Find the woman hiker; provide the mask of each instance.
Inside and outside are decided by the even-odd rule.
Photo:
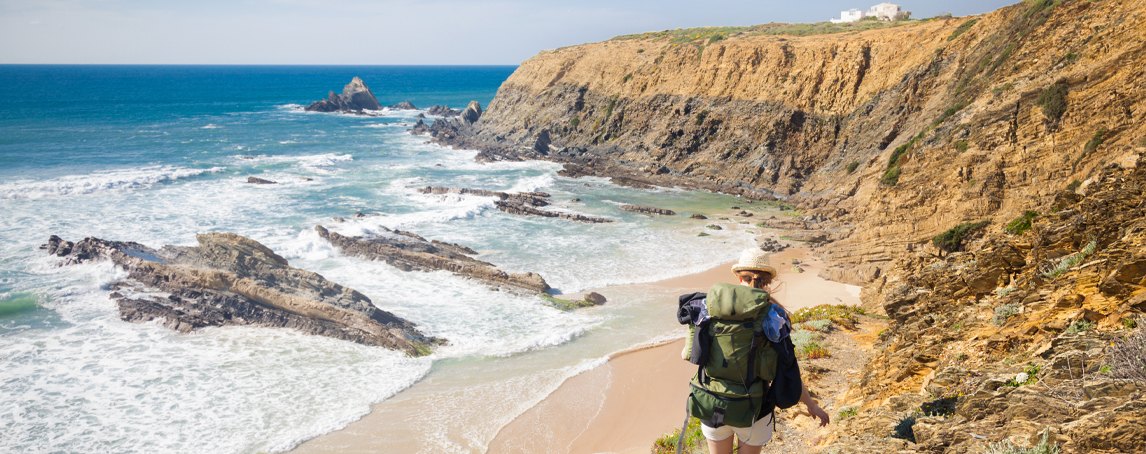
[[[777,353],[765,347],[751,360],[745,360],[746,342],[751,342],[755,351],[756,339],[770,338],[778,349],[791,348],[790,340],[784,339],[791,330],[791,324],[786,310],[768,293],[776,281],[777,270],[769,263],[768,255],[759,249],[748,249],[743,252],[738,263],[731,268],[741,285],[715,284],[708,293],[681,296],[681,313],[691,303],[690,315],[680,315],[683,324],[688,318],[694,339],[686,346],[684,354],[701,367],[692,383],[693,392],[690,396],[690,414],[701,419],[702,429],[711,454],[729,454],[733,452],[733,434],[739,442],[739,454],[757,454],[772,437],[775,422],[769,395],[762,399],[764,381],[771,379],[774,387],[781,387],[781,371],[777,372]],[[821,426],[829,424],[829,416],[809,395],[806,387],[797,377],[798,387],[788,378],[791,403],[778,405],[793,405],[796,392],[812,417],[818,418]],[[729,367],[729,360],[747,362],[750,373],[744,378],[744,365]],[[793,355],[791,359],[788,377],[798,376],[798,368]],[[755,339],[751,334],[734,334],[741,327],[757,330]],[[700,344],[708,345],[714,350],[696,354]],[[756,397],[735,399],[737,392]],[[720,375],[741,378],[721,381]],[[752,378],[758,369],[761,377]]]

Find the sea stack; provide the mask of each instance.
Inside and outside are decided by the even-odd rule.
[[[327,99],[314,102],[305,109],[306,111],[360,113],[364,110],[381,110],[382,106],[363,81],[355,76],[350,83],[345,86],[341,95],[330,90]]]

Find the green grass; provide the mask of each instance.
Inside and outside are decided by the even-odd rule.
[[[1104,137],[1108,131],[1104,128],[1099,128],[1094,135],[1084,146],[1083,153],[1078,157],[1074,163],[1075,168],[1084,159],[1097,151],[1098,147],[1104,142]]]
[[[632,78],[632,73],[628,73],[630,74],[626,74],[622,79],[622,83],[625,83]]]
[[[952,41],[967,31],[979,21],[978,17],[967,21],[962,24],[948,37],[948,41]]]
[[[955,141],[954,145],[958,153],[966,152],[969,148],[969,143],[965,141]]]
[[[701,427],[700,420],[696,418],[690,418],[685,430],[685,434],[681,453],[696,454],[708,453],[707,442],[701,431]],[[677,445],[681,432],[679,428],[672,432],[664,435],[657,439],[654,443],[651,450],[652,454],[675,454]]]
[[[941,251],[948,252],[953,252],[959,250],[964,240],[971,234],[987,226],[990,221],[983,221],[975,223],[962,223],[936,236],[932,240],[933,244],[938,247]]]
[[[858,167],[859,164],[858,161],[853,161],[846,166],[846,172],[849,174],[853,173]]]
[[[1005,228],[1005,232],[1012,235],[1020,235],[1031,228],[1033,219],[1039,216],[1038,212],[1032,210],[1028,210],[1022,215],[1009,222]]]
[[[1079,180],[1073,180],[1066,188],[1066,190],[1070,192],[1075,192],[1081,185],[1083,183]]]
[[[800,23],[791,24],[785,23],[772,23],[749,26],[678,28],[678,29],[629,34],[616,36],[610,40],[628,40],[645,39],[661,41],[667,41],[672,44],[700,43],[706,41],[710,44],[742,34],[747,36],[764,35],[780,35],[803,36],[854,32],[895,27],[923,22],[924,20],[907,19],[894,21],[863,21],[835,24],[830,22]]]
[[[1091,240],[1083,249],[1075,253],[1061,259],[1056,262],[1049,262],[1053,264],[1049,269],[1042,272],[1043,277],[1053,280],[1067,271],[1081,263],[1086,257],[1095,252],[1097,245],[1095,240]]]
[[[1068,106],[1066,97],[1069,93],[1069,87],[1064,84],[1053,84],[1042,91],[1036,101],[1036,104],[1040,106],[1044,115],[1052,122],[1058,122],[1065,112]]]
[[[846,406],[839,410],[837,414],[837,420],[843,420],[858,414],[858,410],[854,407]]]

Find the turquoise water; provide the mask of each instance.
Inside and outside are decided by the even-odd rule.
[[[538,383],[528,396],[485,394],[481,397],[509,403],[497,411],[482,408],[484,400],[451,400],[459,412],[488,412],[490,424],[457,436],[450,427],[423,424],[419,451],[480,452],[500,427],[525,406],[605,354],[664,335],[672,326],[644,315],[657,312],[649,295],[626,295],[601,308],[567,314],[545,306],[535,297],[512,296],[445,273],[403,273],[384,264],[341,256],[312,231],[317,224],[348,235],[371,234],[385,226],[471,247],[484,259],[510,272],[536,271],[561,292],[571,292],[617,284],[652,281],[696,271],[733,259],[752,239],[742,231],[726,230],[697,238],[703,224],[681,216],[656,218],[617,210],[619,204],[634,203],[708,214],[736,203],[733,197],[668,189],[635,191],[592,178],[574,180],[556,176],[559,165],[544,162],[476,164],[473,151],[441,148],[405,132],[417,112],[383,112],[377,117],[307,113],[299,108],[361,76],[384,106],[408,99],[421,108],[441,103],[460,108],[473,99],[486,106],[514,67],[276,67],[0,66],[0,225],[0,428],[0,452],[274,452],[346,425],[413,384],[470,367],[492,370],[513,365],[516,380]],[[107,290],[123,273],[106,264],[61,267],[37,248],[53,233],[73,242],[88,236],[158,245],[193,245],[195,232],[230,231],[262,242],[298,266],[361,291],[382,308],[415,322],[425,333],[451,341],[431,357],[411,359],[390,351],[276,329],[228,326],[181,335],[156,325],[122,323]],[[557,209],[613,219],[615,223],[592,225],[504,214],[488,198],[421,195],[415,189],[429,185],[550,192]],[[248,175],[278,181],[279,185],[246,185]],[[377,216],[336,222],[358,211]]]

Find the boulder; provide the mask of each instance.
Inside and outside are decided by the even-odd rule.
[[[692,214],[690,217],[690,218],[695,219],[704,220],[708,219],[708,217],[704,215],[700,214]]]
[[[832,267],[823,269],[818,275],[820,278],[852,285],[863,286],[875,280],[880,276],[882,271],[879,266],[872,264],[861,264],[841,267]]]
[[[249,176],[247,180],[247,184],[277,184],[277,182],[269,180],[258,178],[253,176]]]
[[[365,110],[380,110],[382,107],[365,83],[359,77],[354,77],[351,82],[344,87],[342,94],[337,94],[333,91],[329,92],[327,99],[315,102],[305,108],[306,111],[327,112],[361,113]]]
[[[471,125],[479,120],[483,113],[480,103],[476,101],[471,101],[466,108],[460,115],[463,124],[467,125]]]
[[[388,109],[393,110],[417,110],[414,104],[413,104],[408,100],[404,101],[394,105],[387,106]]]
[[[454,109],[452,109],[447,106],[435,105],[425,110],[425,113],[429,115],[443,117],[455,117],[460,115],[461,111]]]
[[[608,300],[604,296],[598,293],[594,292],[587,293],[584,298],[584,300],[592,303],[596,305],[604,304]]]
[[[670,215],[675,215],[676,213],[671,210],[652,207],[645,206],[629,205],[623,205],[619,208],[626,211],[634,212],[638,212],[647,214]]]
[[[108,241],[90,237],[73,244],[53,235],[46,248],[50,254],[64,258],[62,265],[107,259],[126,272],[126,279],[112,286],[117,289],[133,287],[137,293],[167,293],[166,297],[141,295],[130,298],[114,293],[122,320],[139,323],[157,321],[174,330],[185,332],[208,326],[245,325],[291,328],[301,332],[400,350],[414,356],[429,354],[430,348],[444,341],[421,334],[413,324],[375,306],[369,298],[354,290],[326,280],[319,274],[291,267],[286,260],[256,241],[230,233],[208,233],[196,235],[199,245],[195,247],[165,246],[158,250],[133,242]]]

